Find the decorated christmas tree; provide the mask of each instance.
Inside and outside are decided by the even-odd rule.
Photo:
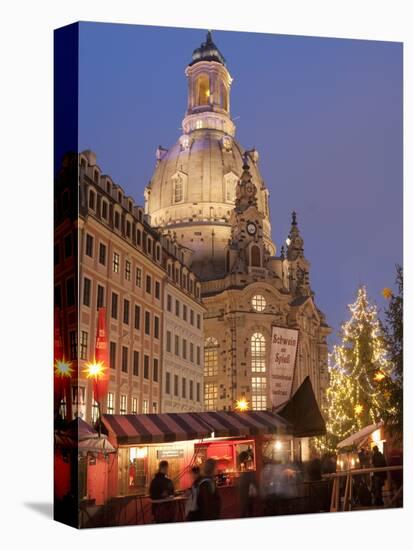
[[[329,368],[330,382],[326,397],[326,404],[323,412],[326,419],[327,429],[327,436],[317,441],[317,447],[324,451],[334,451],[338,442],[368,425],[379,421],[383,419],[388,406],[388,394],[385,390],[385,384],[391,373],[391,364],[388,359],[386,343],[376,306],[369,303],[366,290],[363,285],[358,291],[356,301],[348,307],[352,318],[341,326],[341,343],[335,346],[330,356]]]

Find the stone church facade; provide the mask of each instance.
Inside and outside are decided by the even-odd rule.
[[[206,41],[194,51],[192,60],[186,70],[188,82],[188,107],[182,124],[183,134],[170,150],[160,147],[157,152],[157,165],[153,176],[145,191],[145,208],[152,224],[175,239],[189,251],[191,268],[200,279],[203,302],[207,310],[204,316],[204,405],[206,410],[232,410],[240,400],[246,400],[253,410],[272,408],[270,355],[273,326],[298,329],[298,346],[293,378],[292,393],[308,375],[320,406],[328,383],[327,362],[327,337],[330,331],[323,314],[316,305],[310,283],[310,265],[304,254],[304,242],[299,229],[296,214],[292,214],[291,231],[279,254],[272,240],[269,207],[269,191],[261,176],[258,164],[259,156],[255,149],[246,150],[235,140],[235,126],[230,116],[230,89],[232,80],[223,57],[208,32]]]

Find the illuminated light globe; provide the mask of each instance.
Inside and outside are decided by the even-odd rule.
[[[245,411],[249,409],[249,404],[247,400],[243,398],[241,399],[236,401],[236,404],[235,409],[238,411]]]
[[[87,378],[93,378],[97,379],[102,377],[104,375],[105,367],[103,362],[101,361],[92,361],[94,362],[90,362],[86,363],[85,367],[84,372],[85,373]]]
[[[60,360],[56,360],[55,363],[55,374],[58,376],[68,376],[70,377],[73,371],[71,362],[62,359]]]

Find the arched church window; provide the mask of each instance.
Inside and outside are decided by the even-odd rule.
[[[251,371],[256,373],[257,372],[261,372],[261,373],[266,371],[266,343],[265,338],[263,334],[256,332],[251,337]]]
[[[256,267],[260,267],[261,265],[261,252],[259,247],[255,245],[254,244],[251,248],[251,266]]]
[[[220,104],[221,108],[227,111],[228,109],[228,91],[224,83],[224,82],[221,81],[220,86]]]
[[[200,75],[196,81],[196,102],[197,106],[208,105],[209,103],[210,92],[209,79],[208,75]]]
[[[182,179],[179,175],[174,181],[174,202],[177,203],[182,201],[183,199],[183,181]]]
[[[213,337],[209,337],[205,340],[204,349],[204,376],[216,376],[218,373],[218,340]]]
[[[256,312],[261,312],[265,310],[266,306],[266,301],[263,295],[254,295],[251,300],[251,304],[253,308]]]

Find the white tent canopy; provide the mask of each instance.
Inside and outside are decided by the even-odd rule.
[[[363,444],[371,434],[382,426],[382,422],[369,425],[363,428],[337,444],[337,448],[341,449],[342,448],[354,446],[359,446]]]

